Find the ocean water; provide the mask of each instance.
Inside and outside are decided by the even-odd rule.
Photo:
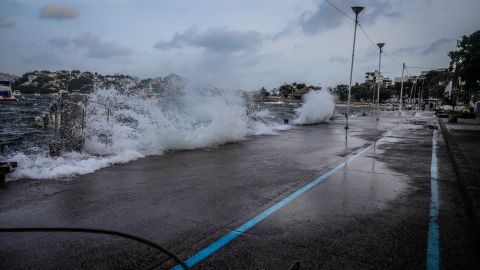
[[[334,111],[334,98],[329,94],[322,91],[306,96],[304,104],[264,103],[249,101],[241,92],[197,87],[187,87],[183,90],[159,96],[149,97],[142,95],[123,94],[113,89],[101,89],[88,96],[84,133],[85,139],[84,150],[80,152],[65,152],[59,157],[49,157],[48,152],[48,142],[54,138],[54,131],[35,126],[35,116],[49,113],[49,106],[58,98],[50,95],[25,95],[16,103],[0,104],[0,133],[3,150],[0,160],[18,161],[18,169],[8,176],[7,180],[26,178],[41,179],[64,178],[73,179],[75,175],[90,173],[113,164],[126,162],[151,155],[161,155],[166,151],[214,147],[225,143],[245,140],[252,136],[263,135],[274,136],[282,131],[288,130],[292,126],[284,124],[284,119],[290,119],[289,124],[313,124],[327,121]]]
[[[3,147],[3,151],[4,155],[11,152],[22,151],[26,153],[34,153],[47,148],[46,145],[41,144],[41,142],[48,141],[50,134],[41,129],[36,128],[35,123],[35,116],[48,112],[50,104],[57,98],[51,95],[43,95],[37,96],[33,95],[23,95],[15,102],[0,103],[0,147]]]

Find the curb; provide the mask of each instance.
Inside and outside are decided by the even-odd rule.
[[[467,213],[472,217],[477,237],[480,236],[480,188],[472,183],[479,181],[473,172],[469,162],[460,149],[453,136],[447,128],[443,120],[439,118],[439,123],[442,130],[450,157],[454,166],[455,172],[459,181],[458,182],[460,186],[466,202]]]

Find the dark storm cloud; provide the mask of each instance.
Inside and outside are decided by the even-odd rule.
[[[71,40],[68,38],[63,38],[59,37],[61,38],[53,38],[49,40],[48,39],[48,44],[56,47],[63,48],[64,48],[71,44]]]
[[[63,20],[72,19],[73,19],[79,16],[79,14],[77,10],[73,7],[67,5],[49,4],[45,4],[42,8],[39,17],[43,19]]]
[[[15,26],[15,22],[14,21],[9,19],[8,17],[1,15],[0,16],[0,28],[13,28]]]
[[[305,12],[300,17],[299,21],[301,28],[305,33],[312,34],[317,34],[328,30],[337,28],[345,22],[351,20],[340,12],[340,10],[353,19],[355,15],[349,8],[347,9],[337,3],[338,2],[329,1],[339,9],[339,11],[326,1],[322,1],[317,4],[314,11]],[[394,18],[401,16],[399,12],[395,12],[391,2],[384,0],[376,0],[374,1],[369,1],[364,3],[367,8],[362,11],[359,18],[359,22],[365,24],[373,24],[380,16]],[[352,2],[349,6],[362,5],[362,3]]]
[[[441,38],[430,44],[431,45],[427,48],[425,49],[420,53],[424,56],[425,56],[438,51],[444,47],[444,46],[450,44],[454,40],[446,38]]]
[[[157,42],[154,46],[154,48],[160,49],[164,49],[179,48],[190,45],[192,43],[193,39],[197,34],[198,36],[198,31],[197,27],[190,27],[190,28],[183,32],[176,32],[173,36],[171,40],[167,41],[161,41]]]
[[[171,40],[167,41],[159,41],[153,46],[158,49],[162,49],[179,48],[187,46],[194,47],[200,47],[212,52],[235,52],[245,50],[251,50],[260,46],[262,42],[262,38],[261,34],[255,31],[247,31],[229,30],[225,28],[215,28],[209,29],[203,32],[199,32],[197,28],[191,27],[185,31],[175,33]]]
[[[103,41],[97,36],[90,33],[84,33],[77,37],[72,40],[73,44],[79,48],[83,48],[87,50],[87,56],[92,58],[105,59],[121,56],[128,56],[132,54],[132,49],[124,47],[113,41]]]
[[[392,5],[392,1],[385,1],[379,0],[377,1],[370,1],[366,2],[367,8],[361,13],[360,23],[367,24],[371,24],[375,23],[377,19],[381,17],[396,18],[400,17],[400,13],[396,11],[394,6]]]
[[[303,31],[310,34],[316,34],[327,30],[336,28],[344,22],[346,17],[343,16],[325,1],[321,1],[317,6],[315,11],[311,12],[307,12],[303,13],[300,19],[300,24]]]
[[[416,54],[420,49],[421,51],[421,47],[417,46],[414,46],[410,47],[404,47],[396,49],[391,53],[397,55],[401,55]]]
[[[449,38],[441,38],[426,46],[416,46],[404,47],[393,50],[392,53],[394,55],[417,55],[426,56],[439,51],[446,47],[446,46],[450,44],[454,44],[454,40]]]
[[[252,49],[258,47],[261,43],[261,36],[258,32],[252,31],[246,31],[244,32],[240,31],[221,29],[211,29],[197,35],[194,41],[195,46],[203,47],[211,51],[231,51],[231,52],[248,49]]]

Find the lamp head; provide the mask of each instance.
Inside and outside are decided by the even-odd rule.
[[[356,15],[357,15],[365,8],[361,6],[353,6],[355,7],[351,7],[351,8]]]
[[[384,47],[385,43],[377,43],[377,46],[381,49]]]

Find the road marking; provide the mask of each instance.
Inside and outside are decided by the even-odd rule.
[[[304,193],[317,185],[327,178],[335,173],[360,156],[364,154],[374,146],[379,141],[391,132],[388,132],[383,134],[381,138],[372,143],[361,151],[357,150],[355,154],[328,171],[324,174],[310,182],[290,195],[251,219],[231,232],[225,235],[205,248],[201,250],[185,261],[188,266],[191,267],[197,264],[223,247],[236,238],[250,229],[258,223],[278,210]],[[180,270],[184,268],[180,265],[176,265],[172,270]]]
[[[439,208],[438,181],[438,176],[437,153],[436,154],[437,146],[437,140],[436,142],[437,131],[438,130],[434,129],[432,141],[432,148],[431,171],[431,199],[430,206],[429,223],[428,240],[427,253],[427,257],[426,270],[435,270],[440,269],[439,262],[439,226],[438,222]]]

